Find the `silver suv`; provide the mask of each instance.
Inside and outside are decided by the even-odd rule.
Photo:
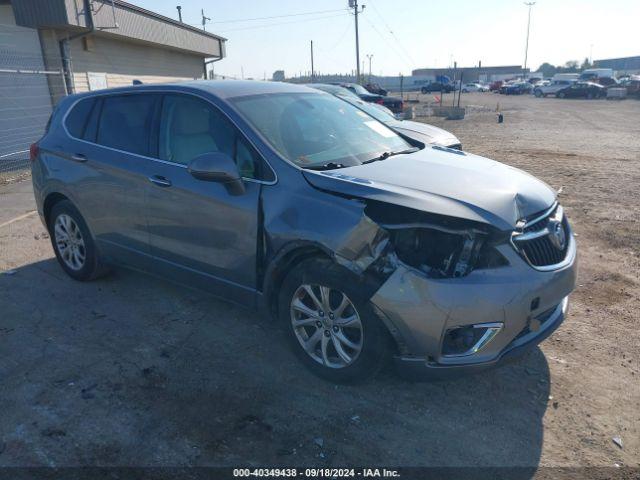
[[[555,95],[559,91],[575,83],[575,80],[556,80],[547,85],[536,86],[533,91],[534,95],[539,98],[543,97],[547,97],[549,95]]]
[[[80,282],[97,278],[114,265],[124,265],[202,289],[238,304],[262,309],[268,321],[281,324],[298,358],[319,376],[341,383],[371,377],[391,356],[404,371],[440,377],[495,366],[538,344],[562,323],[576,278],[576,243],[555,191],[529,174],[494,161],[447,147],[423,145],[400,135],[356,107],[329,94],[298,85],[271,82],[199,81],[184,84],[129,87],[66,97],[56,108],[45,136],[32,147],[32,176],[38,212],[48,229],[58,262],[67,274]]]

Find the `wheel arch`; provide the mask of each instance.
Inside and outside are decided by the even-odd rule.
[[[278,308],[278,296],[282,283],[290,271],[302,262],[313,258],[324,259],[337,263],[332,252],[322,245],[306,241],[293,241],[280,249],[270,262],[265,272],[263,283],[263,299],[262,306],[271,316],[273,320],[277,321],[279,313]],[[378,307],[372,304],[373,309],[378,318],[385,326],[393,353],[406,352],[406,343],[393,323]],[[375,283],[378,281],[367,276],[363,281]]]
[[[305,241],[294,241],[281,248],[278,252],[269,262],[265,270],[263,282],[263,305],[274,318],[278,317],[278,295],[281,285],[287,274],[301,262],[311,258],[321,258],[333,260],[331,252],[325,247],[317,243]]]
[[[71,200],[65,195],[59,192],[50,192],[45,198],[43,204],[43,213],[45,222],[48,228],[49,224],[50,216],[52,210],[55,205],[60,202],[66,200],[71,202]]]

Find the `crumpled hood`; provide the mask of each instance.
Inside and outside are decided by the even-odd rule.
[[[425,140],[429,143],[445,146],[455,145],[460,143],[459,139],[449,132],[445,130],[425,123],[406,120],[402,121],[396,121],[390,122],[389,126],[395,130],[399,130],[409,137],[421,141]],[[423,139],[415,136],[411,133],[416,133],[421,137],[427,137]]]
[[[486,158],[453,150],[446,150],[439,147],[427,147],[421,151],[411,154],[398,155],[368,164],[326,171],[303,170],[303,174],[313,186],[328,191],[395,204],[431,213],[461,218],[490,224],[501,230],[512,230],[520,219],[542,211],[551,206],[556,198],[556,192],[545,183],[520,170]]]

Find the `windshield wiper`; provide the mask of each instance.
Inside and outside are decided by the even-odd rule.
[[[345,165],[336,163],[334,162],[330,162],[321,165],[317,165],[307,166],[303,168],[314,170],[330,170],[342,168],[345,168]]]
[[[420,150],[418,147],[412,147],[405,150],[394,152],[384,152],[380,155],[371,159],[362,162],[362,164],[366,164],[371,163],[377,161],[381,161],[395,155],[413,153]]]

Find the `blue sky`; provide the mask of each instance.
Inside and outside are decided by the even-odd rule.
[[[521,0],[360,0],[366,7],[360,21],[360,52],[368,70],[367,54],[373,54],[372,67],[373,74],[396,75],[401,72],[407,76],[412,69],[426,66],[447,67],[453,59],[463,66],[475,65],[480,59],[483,65],[521,65],[524,60],[527,8]],[[199,25],[201,7],[212,20],[206,28],[227,38],[227,58],[216,64],[216,73],[241,77],[270,78],[274,70],[284,69],[288,76],[310,70],[309,41],[314,40],[316,72],[348,72],[355,68],[354,18],[347,11],[347,0],[235,0],[128,0],[135,4],[177,19],[176,5],[181,4],[184,22]],[[532,11],[528,65],[536,69],[543,61],[561,65],[568,60],[584,60],[592,51],[593,59],[640,55],[637,31],[640,18],[640,0],[538,0]],[[325,12],[313,14],[251,21],[235,21],[250,18],[305,14],[309,12]]]

